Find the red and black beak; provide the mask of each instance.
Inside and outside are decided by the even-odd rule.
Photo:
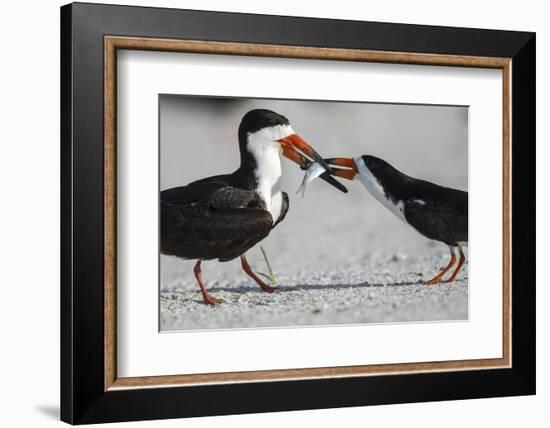
[[[278,141],[281,145],[283,149],[283,155],[297,163],[301,166],[305,166],[303,163],[304,155],[318,163],[328,172],[330,172],[330,168],[323,158],[304,140],[297,134],[292,134],[288,136],[280,139]]]
[[[281,145],[282,149],[282,154],[286,157],[299,165],[302,169],[306,169],[309,167],[313,160],[322,166],[326,170],[320,177],[327,182],[347,194],[347,189],[330,175],[334,173],[333,172],[327,163],[310,145],[297,134],[293,134],[277,140]]]
[[[353,180],[355,176],[358,172],[357,166],[352,158],[329,158],[324,160],[330,165],[333,175],[339,177],[344,178],[349,180]]]

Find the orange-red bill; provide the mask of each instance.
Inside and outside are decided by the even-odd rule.
[[[293,134],[289,136],[278,140],[282,147],[282,154],[286,157],[299,165],[304,170],[310,166],[312,162],[305,155],[306,155],[318,162],[326,171],[320,177],[327,182],[341,191],[347,194],[347,189],[340,183],[331,176],[333,172],[328,165],[318,153],[306,142],[297,134]]]
[[[318,163],[330,174],[331,170],[329,166],[319,154],[304,140],[297,134],[293,134],[278,140],[283,149],[283,155],[303,167],[307,166],[308,160],[301,154],[304,154]]]
[[[358,172],[356,164],[352,158],[332,158],[324,160],[330,165],[333,175],[350,180],[353,180],[355,176]]]
[[[282,154],[287,158],[298,164],[301,167],[305,169],[311,162],[306,157],[301,154],[288,144],[282,142]]]

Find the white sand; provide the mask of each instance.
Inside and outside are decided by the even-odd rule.
[[[209,329],[313,325],[444,320],[461,320],[467,318],[467,307],[468,285],[466,280],[459,280],[453,285],[443,285],[435,287],[424,286],[419,283],[420,274],[414,273],[398,275],[403,281],[370,282],[365,279],[368,275],[356,271],[328,274],[311,275],[301,278],[284,278],[284,284],[273,294],[264,293],[258,288],[241,280],[230,284],[216,281],[210,291],[223,300],[223,304],[213,307],[203,304],[199,291],[182,291],[161,293],[161,329],[166,330]]]
[[[312,325],[466,319],[468,315],[467,263],[455,283],[430,286],[422,284],[422,280],[431,278],[448,262],[449,254],[447,246],[426,239],[404,224],[375,201],[370,201],[370,211],[356,210],[347,213],[345,223],[340,223],[337,218],[320,214],[313,221],[301,220],[298,207],[263,243],[279,281],[278,290],[272,294],[263,292],[241,269],[239,259],[225,263],[202,262],[203,273],[209,292],[225,302],[214,307],[204,304],[192,271],[194,262],[161,256],[161,264],[165,286],[161,296],[161,328],[165,330],[239,328],[292,325]],[[267,272],[258,245],[247,253],[249,260],[256,271]],[[335,192],[320,181],[312,183],[335,197]],[[309,194],[304,201],[294,198],[291,203],[307,206]],[[353,193],[366,193],[361,186],[353,184]],[[366,222],[363,228],[355,227],[362,221]],[[371,221],[378,226],[374,228],[367,227]]]

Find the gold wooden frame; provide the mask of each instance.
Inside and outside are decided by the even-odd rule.
[[[292,380],[318,378],[351,377],[375,375],[504,368],[511,368],[511,244],[511,193],[512,189],[511,136],[511,58],[447,55],[308,47],[237,43],[105,36],[104,41],[104,332],[104,389],[174,386],[189,386],[203,384]],[[313,59],[470,67],[502,69],[503,82],[503,326],[503,358],[413,363],[255,371],[119,378],[116,373],[116,136],[116,53],[118,49],[162,51],[194,53]]]

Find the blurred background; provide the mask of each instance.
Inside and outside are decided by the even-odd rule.
[[[160,190],[187,184],[208,176],[233,172],[239,166],[238,127],[242,116],[251,109],[264,108],[273,110],[287,117],[294,129],[324,157],[370,155],[381,157],[406,174],[463,190],[468,188],[468,108],[463,106],[439,106],[311,101],[193,97],[174,95],[160,95]],[[261,244],[264,248],[275,271],[281,278],[312,274],[328,278],[333,272],[369,264],[373,259],[384,262],[432,252],[447,258],[448,251],[445,245],[429,241],[405,224],[383,207],[357,182],[343,182],[349,190],[349,194],[343,194],[320,179],[309,184],[304,199],[295,194],[303,178],[303,172],[294,163],[282,157],[283,188],[290,196],[290,208],[287,216]],[[160,291],[194,290],[197,286],[192,271],[194,262],[161,256]],[[203,263],[203,274],[208,286],[231,286],[231,279],[246,280],[237,261],[222,263],[212,261]],[[246,254],[254,268],[265,271],[258,244]],[[434,266],[427,275],[435,273],[438,266]]]

